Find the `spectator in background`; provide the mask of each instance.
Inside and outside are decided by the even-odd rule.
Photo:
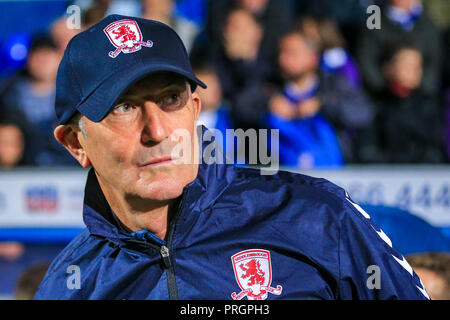
[[[339,30],[335,22],[327,18],[307,17],[303,17],[299,22],[299,26],[306,35],[317,43],[321,52],[320,67],[323,72],[332,73],[337,73],[346,78],[350,85],[357,87],[360,87],[361,84],[359,71],[353,58],[350,53],[346,48],[346,42]]]
[[[225,100],[229,102],[231,106],[231,113],[235,126],[243,129],[254,128],[258,128],[261,123],[262,116],[265,111],[267,96],[264,95],[264,83],[273,77],[275,71],[272,60],[270,60],[265,47],[261,45],[263,30],[251,12],[246,10],[237,8],[229,12],[224,27],[222,37],[221,47],[215,51],[210,60],[217,71]]]
[[[23,272],[19,277],[15,289],[14,296],[15,300],[33,300],[35,294],[46,273],[48,269],[50,264],[46,262],[37,263],[27,268]]]
[[[358,158],[358,132],[371,125],[373,117],[373,107],[369,102],[361,89],[351,86],[345,78],[338,74],[324,73],[319,69],[320,51],[318,44],[299,29],[293,29],[282,37],[280,43],[280,51],[278,61],[282,77],[278,93],[274,94],[270,101],[269,106],[272,115],[289,120],[301,118],[317,119],[323,134],[314,136],[313,132],[297,131],[297,139],[303,139],[304,143],[310,144],[309,149],[320,146],[323,156],[314,158],[312,166],[323,165],[342,165],[342,155],[345,162],[356,162]],[[326,122],[330,123],[337,135],[339,142],[335,142],[331,128]],[[276,127],[275,121],[270,127]],[[323,142],[318,144],[315,138]],[[284,152],[280,149],[280,154]]]
[[[197,77],[203,81],[207,85],[207,89],[197,88],[197,89],[202,101],[202,108],[198,120],[198,124],[204,125],[210,129],[219,129],[225,138],[226,133],[226,129],[231,129],[233,128],[230,116],[229,106],[224,102],[219,79],[215,70],[212,66],[205,64],[193,64],[192,68]]]
[[[378,152],[366,157],[376,162],[393,163],[438,163],[444,161],[443,148],[443,115],[436,96],[428,93],[420,87],[423,75],[423,59],[420,50],[406,40],[389,45],[385,49],[385,55],[382,70],[387,87],[375,99],[378,106],[378,113],[375,127]]]
[[[182,40],[188,52],[190,51],[194,40],[200,30],[198,26],[192,22],[180,16],[175,14],[175,2],[172,0],[142,0],[142,12],[141,17],[147,19],[156,20],[164,23],[170,26],[175,30]]]
[[[237,5],[251,12],[256,18],[262,27],[263,31],[263,36],[261,42],[263,46],[269,48],[269,54],[276,59],[276,51],[279,37],[291,27],[293,22],[293,17],[291,8],[289,2],[284,0],[270,1],[272,0],[238,0]]]
[[[63,16],[58,19],[54,22],[52,24],[50,28],[50,32],[57,50],[62,59],[65,49],[71,38],[77,34],[80,30],[68,28],[67,23],[67,17]]]
[[[10,262],[19,259],[24,254],[25,250],[25,246],[21,243],[19,242],[9,241],[7,242],[0,242],[0,261],[3,259]]]
[[[75,164],[68,153],[58,145],[52,134],[53,128],[53,124],[56,118],[54,111],[55,87],[56,76],[59,63],[61,56],[58,48],[52,38],[48,35],[40,35],[35,37],[31,44],[26,64],[26,70],[16,75],[4,89],[0,96],[0,107],[2,113],[17,112],[22,114],[26,123],[27,134],[30,138],[28,145],[29,149],[32,154],[32,163],[36,165],[48,166],[55,165],[71,165]]]
[[[406,256],[406,259],[422,281],[428,294],[432,300],[450,300],[450,253],[438,252],[425,252],[427,253],[414,254]]]
[[[366,26],[366,20],[368,16],[366,12],[368,7],[374,4],[378,4],[379,0],[318,0],[310,1],[306,0],[297,1],[293,0],[292,3],[295,11],[298,16],[322,16],[330,19],[339,25],[340,29],[349,43],[350,48],[353,48],[355,35],[357,35],[360,30]]]
[[[83,14],[92,9],[97,12],[103,11],[102,17],[112,14],[119,14],[131,16],[139,16],[140,12],[140,0],[74,0],[73,4],[81,8]],[[83,20],[82,24],[86,23]]]
[[[332,127],[329,123],[318,111],[320,107],[317,98],[310,98],[300,102],[295,105],[290,103],[281,96],[276,96],[270,101],[271,109],[267,121],[268,126],[274,129],[279,129],[279,161],[281,165],[292,167],[304,168],[341,166],[343,163],[342,153],[340,149],[337,137]],[[295,116],[286,119],[278,112],[282,109],[288,112],[295,112]]]
[[[207,89],[205,89],[198,87],[197,91],[201,98],[202,104],[202,108],[197,121],[197,125],[203,125],[210,129],[215,129],[219,130],[223,138],[221,146],[225,152],[228,150],[238,150],[238,148],[231,149],[227,148],[226,133],[226,129],[234,129],[230,113],[230,109],[228,104],[223,99],[222,90],[218,76],[213,66],[203,62],[193,62],[192,65],[193,70],[197,77],[203,81],[207,85]],[[229,157],[234,159],[234,154],[228,154]]]
[[[280,44],[279,64],[285,82],[279,92],[274,94],[269,103],[269,112],[267,123],[269,127],[279,129],[280,140],[279,144],[280,164],[283,165],[304,168],[341,165],[343,161],[342,155],[336,135],[333,129],[326,119],[320,114],[321,104],[318,96],[319,78],[317,72],[319,56],[315,43],[307,39],[298,31],[293,31],[282,38]]]
[[[423,77],[421,85],[426,92],[431,93],[436,93],[439,88],[439,83],[442,61],[442,48],[440,35],[438,30],[422,9],[421,0],[390,0],[389,5],[382,10],[381,23],[381,29],[370,30],[366,29],[361,38],[360,44],[357,48],[357,59],[365,83],[367,87],[373,94],[377,94],[385,89],[387,85],[380,66],[380,61],[387,43],[394,41],[407,39],[413,43],[419,50],[422,56],[423,62]]]
[[[11,114],[6,113],[0,117],[0,168],[9,168],[21,165],[31,164],[27,162],[25,150],[26,148],[26,142],[25,131],[19,119],[14,118]]]
[[[17,166],[20,162],[22,158],[24,151],[24,137],[22,132],[19,127],[13,124],[5,124],[7,125],[0,124],[0,168],[7,168]]]
[[[104,15],[105,16],[108,9],[111,1],[109,0],[97,0],[90,6],[85,8],[82,12],[82,16],[81,21],[82,25],[82,29],[85,30],[87,29],[98,22],[103,19]]]
[[[250,12],[258,22],[262,29],[262,37],[261,42],[263,47],[267,49],[270,59],[276,59],[276,52],[279,35],[280,36],[291,27],[293,20],[293,14],[289,0],[208,0],[207,20],[203,33],[196,39],[192,54],[195,55],[201,55],[210,50],[214,51],[222,41],[223,29],[230,11],[240,8]]]
[[[220,44],[208,57],[196,55],[191,56],[192,61],[206,61],[214,67],[218,76],[223,97],[230,107],[230,115],[234,128],[244,130],[261,128],[263,116],[267,109],[268,89],[266,84],[274,77],[276,70],[266,47],[262,46],[263,29],[251,11],[238,7],[234,7],[228,12],[223,26]],[[247,139],[244,144],[237,147],[241,150],[237,156],[242,162],[246,162],[245,158],[250,157],[248,143],[251,142]],[[241,154],[245,149],[246,155]],[[259,146],[259,139],[255,145]]]

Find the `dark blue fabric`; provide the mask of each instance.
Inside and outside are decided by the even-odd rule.
[[[216,111],[217,115],[217,119],[214,128],[220,130],[222,135],[223,139],[222,147],[224,151],[230,158],[234,159],[238,147],[234,140],[232,141],[227,141],[226,136],[226,129],[234,129],[232,122],[229,109],[226,105],[222,105]],[[234,154],[227,154],[227,150],[234,150]]]
[[[279,157],[281,165],[290,166],[299,166],[299,157],[304,154],[308,154],[313,160],[313,167],[334,166],[341,166],[343,163],[343,156],[334,130],[325,118],[319,114],[309,118],[288,120],[283,119],[273,114],[268,114],[267,118],[267,122],[270,128],[279,129]]]
[[[440,230],[417,216],[401,209],[378,205],[363,205],[362,207],[371,213],[372,218],[377,225],[390,237],[398,250],[404,254],[421,253],[430,251],[445,252],[450,252],[450,239],[445,236]]]
[[[288,172],[280,172],[274,175],[261,175],[259,170],[224,164],[200,164],[197,178],[184,188],[180,210],[174,224],[170,250],[179,299],[232,299],[232,293],[239,293],[241,289],[237,282],[231,257],[245,250],[267,250],[270,254],[270,266],[262,275],[272,288],[280,288],[280,295],[268,293],[267,299],[425,299],[418,276],[399,262],[404,257],[376,233],[378,229],[362,210],[350,200],[344,190],[326,180]],[[163,264],[158,245],[150,240],[147,245],[141,241],[137,242],[132,235],[118,228],[96,178],[92,169],[86,185],[83,217],[87,228],[63,250],[53,262],[36,295],[36,299],[169,299],[168,273]],[[66,285],[70,275],[66,270],[71,264],[80,267],[81,284],[79,289],[71,289]],[[374,265],[381,269],[380,289],[369,289],[367,268]]]
[[[138,231],[131,233],[131,237],[135,238],[139,240],[144,241],[155,242],[162,245],[166,245],[166,241],[158,237],[149,231],[147,230],[142,230]]]
[[[217,109],[217,119],[216,123],[214,127],[215,128],[221,131],[223,137],[226,137],[226,129],[232,129],[233,127],[231,120],[230,113],[227,107],[222,105],[222,106]]]
[[[291,103],[296,104],[297,104],[315,96],[317,92],[317,90],[319,86],[319,80],[317,79],[312,85],[311,87],[310,87],[305,90],[292,90],[289,85],[285,85],[283,89],[283,94]]]

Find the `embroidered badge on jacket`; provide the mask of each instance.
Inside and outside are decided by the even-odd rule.
[[[252,249],[239,252],[231,257],[235,276],[237,282],[242,291],[238,293],[234,292],[231,295],[234,300],[242,300],[246,295],[248,300],[264,300],[268,297],[268,293],[280,295],[282,291],[282,286],[278,285],[274,288],[270,286],[272,281],[272,274],[270,252],[262,249]]]

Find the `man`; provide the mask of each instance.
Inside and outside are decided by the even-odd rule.
[[[36,295],[36,299],[256,299],[427,299],[426,291],[401,254],[396,251],[384,233],[373,225],[368,214],[350,200],[345,191],[325,180],[284,172],[273,175],[261,175],[259,170],[225,165],[178,161],[173,150],[178,141],[173,133],[179,130],[190,133],[190,144],[181,151],[184,155],[195,149],[200,134],[195,129],[195,122],[202,106],[194,87],[205,85],[193,75],[185,48],[176,33],[164,24],[153,21],[116,15],[112,15],[73,38],[68,46],[58,72],[56,108],[60,124],[55,130],[55,137],[85,167],[92,165],[86,186],[83,216],[87,228],[63,250],[51,265]]]
[[[379,63],[383,55],[386,45],[390,43],[405,40],[411,41],[420,51],[423,59],[423,73],[421,85],[421,89],[430,94],[435,94],[439,91],[441,67],[443,60],[443,51],[441,38],[439,30],[422,7],[422,0],[389,0],[381,12],[380,23],[381,29],[372,29],[364,28],[356,47],[356,56],[364,84],[371,94],[377,95],[388,86],[383,75],[383,71]]]
[[[227,13],[222,30],[220,46],[207,58],[217,71],[224,99],[230,102],[230,114],[235,120],[234,127],[246,129],[251,128],[257,129],[261,127],[261,120],[266,109],[265,104],[266,95],[261,93],[266,89],[265,83],[272,79],[275,74],[275,67],[267,48],[263,43],[263,27],[254,15],[246,9],[237,7],[232,9]],[[204,58],[196,56],[198,61],[204,60]]]
[[[320,69],[320,44],[302,29],[293,28],[280,38],[278,61],[281,77],[279,87],[272,96],[268,105],[270,113],[266,120],[269,127],[280,127],[280,150],[286,150],[280,154],[280,163],[290,166],[306,167],[339,166],[345,163],[353,163],[358,162],[360,146],[359,133],[364,131],[372,122],[374,111],[372,105],[362,90],[352,85],[343,75],[330,73]],[[292,134],[293,130],[301,134]]]
[[[384,77],[387,85],[373,100],[377,105],[378,112],[373,125],[373,130],[368,130],[369,136],[365,140],[364,147],[371,151],[367,154],[362,153],[366,162],[379,163],[445,163],[443,128],[444,124],[441,105],[437,96],[426,92],[421,86],[423,79],[423,57],[420,51],[409,41],[398,41],[386,46],[381,63]]]
[[[8,118],[0,118],[0,168],[11,168],[19,165],[26,164],[25,157],[25,135],[19,123],[14,117]]]

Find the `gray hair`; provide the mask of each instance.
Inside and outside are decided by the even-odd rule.
[[[78,127],[82,133],[83,137],[86,138],[87,138],[87,132],[85,128],[84,122],[82,116],[83,115],[79,112],[76,112],[70,119],[67,124],[70,125]]]

